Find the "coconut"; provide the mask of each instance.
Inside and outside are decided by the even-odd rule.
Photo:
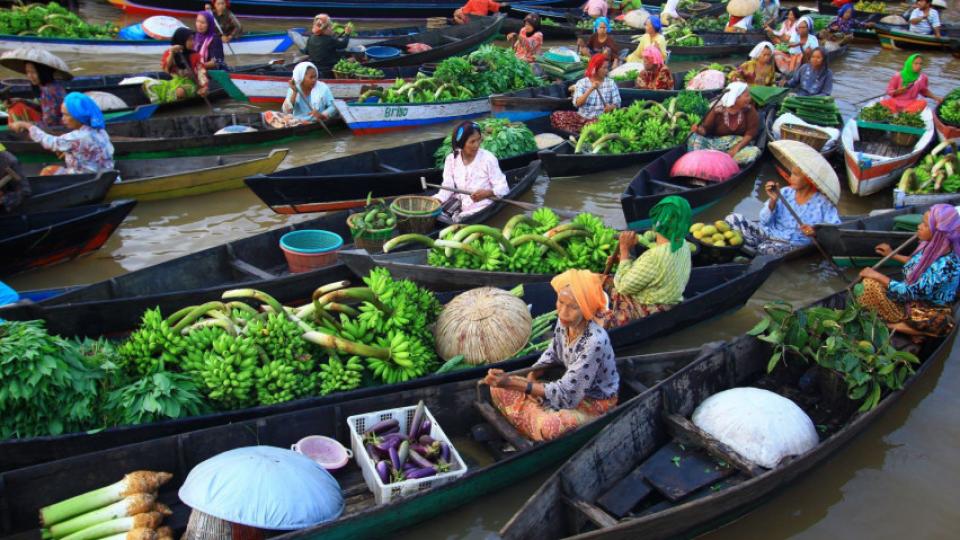
[[[437,352],[444,361],[462,354],[467,364],[478,365],[499,362],[512,357],[528,343],[532,328],[532,319],[527,306],[521,299],[506,291],[490,287],[482,287],[460,294],[447,304],[439,316],[434,331]]]

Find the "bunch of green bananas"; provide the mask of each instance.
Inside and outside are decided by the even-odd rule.
[[[180,362],[180,367],[183,372],[194,376],[202,370],[204,363],[206,353],[213,347],[213,342],[221,336],[227,334],[226,330],[219,326],[205,326],[191,331],[185,336],[186,342],[184,353],[181,357]],[[194,377],[201,382],[202,382],[202,377]]]
[[[118,349],[122,364],[122,368],[130,372],[143,376],[158,372],[177,365],[186,345],[186,341],[162,316],[158,307],[145,311],[139,329],[133,333]]]
[[[353,390],[360,386],[363,377],[364,367],[361,357],[353,355],[344,362],[335,354],[331,354],[327,363],[321,364],[319,376],[319,395],[327,395],[334,392]]]
[[[207,397],[229,408],[243,407],[253,403],[254,376],[258,365],[259,355],[257,348],[252,338],[245,336],[233,336],[223,333],[212,342],[212,348],[206,352],[203,366],[199,373],[209,393]]]
[[[299,397],[299,389],[298,378],[293,365],[282,359],[268,361],[255,370],[255,381],[257,400],[262,405],[268,405],[285,402]]]

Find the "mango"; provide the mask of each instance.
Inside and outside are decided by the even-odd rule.
[[[699,240],[703,238],[704,235],[703,234],[702,230],[697,230],[693,232],[693,237]]]
[[[712,237],[708,237],[704,236],[701,240],[702,243],[706,245],[712,245],[713,241]]]
[[[731,230],[731,228],[729,224],[722,220],[717,220],[714,225],[718,231],[723,233],[727,232]]]
[[[729,242],[731,246],[738,246],[742,245],[743,241],[742,237],[738,236],[733,236],[735,237],[731,238]]]
[[[724,240],[720,240],[712,244],[716,247],[726,247],[727,245],[725,241]]]
[[[689,232],[693,233],[703,228],[705,224],[701,223],[695,223],[690,227]]]
[[[717,228],[711,225],[706,225],[708,226],[704,226],[701,230],[703,232],[704,236],[712,236],[718,233]]]
[[[725,240],[724,236],[720,233],[715,233],[717,234],[712,235],[712,238],[715,243],[719,241],[721,241]]]
[[[724,238],[729,240],[735,236],[735,233],[732,231],[728,230],[723,233]]]

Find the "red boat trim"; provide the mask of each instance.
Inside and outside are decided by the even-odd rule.
[[[366,199],[358,199],[360,200],[342,201],[287,205],[275,205],[270,207],[276,213],[288,215],[306,213],[312,213],[345,210],[362,207],[366,205]]]

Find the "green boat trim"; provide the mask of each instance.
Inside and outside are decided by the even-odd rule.
[[[209,77],[219,85],[227,93],[228,97],[234,100],[242,102],[249,102],[248,98],[233,82],[228,72],[221,70],[210,70],[208,73]]]

